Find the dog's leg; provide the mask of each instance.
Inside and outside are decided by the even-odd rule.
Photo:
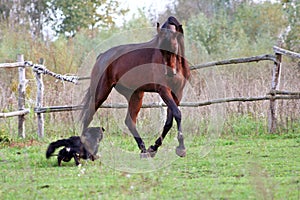
[[[81,163],[79,161],[80,159],[76,153],[73,154],[73,155],[75,162],[76,166],[77,166]]]
[[[61,161],[62,163],[63,157],[62,156],[58,156],[57,158],[58,162],[58,166],[61,166]]]

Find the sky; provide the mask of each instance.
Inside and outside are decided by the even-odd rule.
[[[164,11],[166,7],[166,6],[171,0],[129,0],[121,0],[120,2],[120,6],[125,9],[129,8],[129,12],[126,14],[124,18],[122,17],[119,18],[121,19],[117,19],[117,24],[124,21],[121,21],[125,19],[126,21],[130,20],[134,14],[138,14],[138,9],[143,9],[146,11],[150,8],[156,12],[156,16],[158,16],[158,13],[160,13]]]

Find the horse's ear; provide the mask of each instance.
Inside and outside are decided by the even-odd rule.
[[[159,35],[161,28],[160,30],[160,25],[158,21],[157,24],[157,32]]]
[[[178,28],[178,32],[179,32],[183,35],[184,34],[183,31],[182,25],[179,25]]]

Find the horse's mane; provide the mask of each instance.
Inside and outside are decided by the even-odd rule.
[[[165,28],[168,29],[169,27],[169,25],[174,25],[176,27],[176,31],[180,33],[178,37],[179,48],[178,51],[178,55],[184,69],[186,70],[188,68],[188,64],[186,59],[185,58],[185,51],[184,38],[184,34],[183,30],[182,25],[174,16],[170,16],[167,20],[162,26],[161,28]],[[185,74],[188,75],[185,77],[189,77],[189,74]],[[189,73],[188,69],[186,72],[187,73]]]

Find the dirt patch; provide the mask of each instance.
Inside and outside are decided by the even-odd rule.
[[[9,147],[19,147],[21,148],[31,146],[40,146],[42,143],[36,140],[32,139],[30,140],[25,141],[11,142],[9,145]]]

